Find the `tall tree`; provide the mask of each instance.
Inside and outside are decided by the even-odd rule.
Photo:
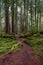
[[[36,0],[35,1],[35,18],[36,28],[37,28],[36,16],[36,10],[37,12],[36,7]]]
[[[30,4],[30,8],[31,20],[31,32],[32,30],[32,0],[31,0]]]
[[[15,33],[17,33],[17,28],[18,30],[17,26],[17,22],[18,24],[17,20],[18,21],[17,15],[18,15],[17,9],[18,5],[18,0],[15,0],[16,7],[15,10]]]
[[[8,0],[6,0],[4,1],[5,13],[5,26],[6,24],[5,28],[6,28],[5,32],[8,33],[9,33],[9,9]]]
[[[25,23],[25,1],[27,0],[24,0],[24,25]],[[25,24],[24,26],[24,32],[25,30]]]
[[[25,9],[26,9],[25,12],[26,10],[25,14],[26,18],[25,27],[27,33],[28,29],[28,0],[26,0]]]
[[[20,16],[20,31],[22,34],[23,30],[23,24],[22,13],[22,0],[20,3],[21,12],[19,13],[21,13]]]
[[[11,8],[12,14],[12,33],[14,33],[14,0],[12,0]]]
[[[2,6],[1,2],[2,4],[2,0],[0,0],[0,34],[1,32],[1,16]]]

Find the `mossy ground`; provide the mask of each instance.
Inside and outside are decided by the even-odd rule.
[[[0,55],[7,53],[14,51],[19,50],[23,47],[18,43],[17,42],[15,39],[5,38],[0,38]]]
[[[32,34],[34,35],[29,35],[25,36],[25,34],[22,38],[22,39],[26,44],[30,45],[33,51],[33,53],[38,55],[39,56],[43,56],[43,36],[39,34]]]

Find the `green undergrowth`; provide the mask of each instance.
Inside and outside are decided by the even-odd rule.
[[[28,35],[27,37],[23,36],[25,37],[22,37],[22,39],[26,44],[30,45],[32,49],[34,54],[36,54],[40,56],[43,56],[43,36],[41,36],[41,35],[37,33],[38,34]]]
[[[9,53],[13,51],[21,50],[23,47],[22,45],[18,43],[15,39],[5,38],[0,38],[0,55],[5,53]]]

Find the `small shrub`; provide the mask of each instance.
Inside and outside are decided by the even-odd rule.
[[[39,37],[41,35],[38,33],[33,35],[35,37]]]

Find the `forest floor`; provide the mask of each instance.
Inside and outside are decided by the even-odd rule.
[[[23,49],[15,52],[11,52],[10,54],[7,54],[0,58],[0,65],[43,65],[43,58],[33,54],[31,47],[23,42],[22,42],[20,38],[18,38],[17,41],[18,43],[23,45]]]

